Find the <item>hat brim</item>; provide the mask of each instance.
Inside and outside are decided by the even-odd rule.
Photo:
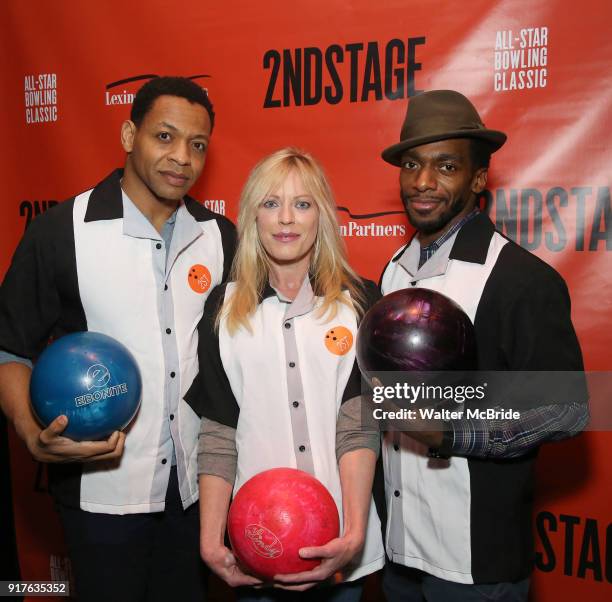
[[[482,129],[477,129],[473,130],[459,130],[439,134],[435,134],[407,139],[391,146],[382,151],[381,156],[386,162],[399,167],[401,166],[401,157],[404,151],[417,146],[448,139],[461,138],[479,139],[488,142],[491,148],[491,152],[495,152],[506,142],[507,136],[502,132],[494,130]]]

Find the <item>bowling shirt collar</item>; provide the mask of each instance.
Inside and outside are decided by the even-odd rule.
[[[130,237],[157,241],[163,241],[166,246],[166,266],[169,270],[182,250],[203,234],[202,229],[182,205],[170,216],[164,225],[163,233],[159,233],[123,190],[123,234]]]
[[[123,233],[130,237],[157,240],[161,240],[162,236],[132,201],[125,191],[122,190]],[[176,210],[170,218],[176,220]]]
[[[491,240],[493,236],[495,229],[494,225],[486,214],[481,212],[463,226],[457,234],[449,258],[472,263],[485,264]]]
[[[117,169],[95,187],[90,195],[84,221],[87,222],[119,219],[123,218],[123,197],[120,182],[123,175],[123,169]]]
[[[314,279],[311,275],[306,275],[295,299],[292,301],[283,296],[280,292],[273,288],[268,281],[263,291],[261,301],[276,296],[279,302],[288,304],[286,311],[285,319],[288,319],[309,313],[314,308],[315,302],[315,297],[313,289]]]
[[[122,204],[122,218],[123,234],[135,238],[157,241],[163,240],[169,247],[166,252],[167,258],[167,265],[171,266],[179,252],[202,234],[202,229],[188,212],[183,203],[177,209],[169,218],[166,223],[166,227],[169,228],[170,235],[165,237],[157,231],[147,218],[133,202],[124,190],[120,189]]]
[[[418,266],[420,251],[420,245],[415,235],[409,244],[398,254],[392,260],[400,265],[412,276],[419,280],[444,274],[449,260],[456,260],[474,263],[485,264],[491,239],[494,232],[494,226],[486,214],[479,213],[460,228],[456,234],[450,237],[426,263],[418,270]]]

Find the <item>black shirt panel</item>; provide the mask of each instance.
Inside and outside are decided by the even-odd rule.
[[[482,370],[540,371],[558,370],[579,371],[583,369],[582,354],[570,317],[570,300],[565,282],[553,268],[511,241],[501,251],[483,291],[475,318],[479,365]],[[491,583],[501,581],[516,581],[527,577],[532,570],[533,556],[532,510],[535,493],[534,463],[539,449],[535,449],[517,459],[468,458],[470,477],[472,529],[472,573],[475,583]],[[495,512],[491,511],[491,495],[496,499]],[[583,400],[587,399],[586,388]],[[505,553],[500,554],[500,545]]]
[[[456,259],[473,263],[484,264],[486,260],[491,240],[495,232],[494,225],[486,214],[479,213],[463,225],[458,232],[452,249],[449,255],[449,259]]]
[[[217,224],[221,232],[222,238],[224,262],[222,281],[224,282],[228,280],[230,273],[237,245],[237,235],[235,226],[228,220],[218,220]]]
[[[386,271],[393,259],[391,259],[385,264],[384,268],[383,268],[378,281],[378,285],[379,291],[382,287],[382,282]]]
[[[120,168],[115,170],[103,180],[97,184],[90,194],[84,219],[85,223],[94,221],[119,219],[123,217],[123,195],[121,187],[121,179],[123,176],[124,170]]]
[[[362,394],[362,379],[356,358],[342,397],[342,403],[347,401]],[[382,296],[379,287],[372,281],[365,279],[361,279],[361,283],[363,288],[363,305],[364,315]],[[355,338],[354,344],[357,343]]]
[[[227,285],[223,284],[214,288],[207,299],[202,317],[198,326],[198,349],[199,371],[184,399],[198,415],[233,428],[237,427],[239,412],[239,406],[233,393],[221,359],[218,332],[215,328],[215,320],[223,304]]]
[[[472,561],[471,572],[475,583],[495,583],[504,580],[515,582],[531,575],[534,557],[533,526],[533,505],[535,494],[535,463],[538,447],[517,459],[491,459],[469,458],[471,501],[470,513],[472,520],[471,539]],[[491,502],[493,495],[496,502],[493,509]]]
[[[382,298],[382,294],[378,285],[372,281],[367,279],[362,279],[364,290],[366,302],[366,306],[364,308],[364,313],[368,311],[374,304]]]
[[[46,465],[48,477],[48,484],[49,492],[52,496],[56,504],[78,509],[80,508],[80,495],[81,489],[82,463],[77,462],[63,464],[51,463]]]
[[[0,289],[0,347],[4,350],[19,356],[35,359],[47,345],[49,337],[58,338],[71,332],[87,330],[87,323],[80,298],[77,276],[73,221],[74,198],[53,207],[34,219],[28,228],[16,250],[13,260]],[[81,463],[47,465],[49,489],[53,496],[67,505],[79,508]]]
[[[34,219],[28,228],[16,250],[11,264],[0,290],[0,348],[16,355],[32,359],[38,356],[48,342],[49,336],[57,338],[71,332],[87,330],[87,324],[80,298],[77,277],[73,222],[73,210],[74,198],[53,207]]]
[[[478,343],[479,366],[480,370],[557,370],[578,371],[583,370],[582,354],[570,317],[571,307],[567,286],[559,274],[550,266],[514,243],[508,242],[501,251],[497,262],[484,288],[475,318],[475,326]]]

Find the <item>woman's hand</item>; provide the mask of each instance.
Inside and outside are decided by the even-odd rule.
[[[299,552],[301,558],[308,559],[321,559],[320,565],[309,571],[288,575],[276,575],[274,579],[276,587],[298,591],[303,591],[310,588],[319,583],[328,579],[334,575],[350,562],[363,548],[364,540],[363,536],[356,537],[346,533],[345,536],[333,539],[324,546],[301,548]]]
[[[235,557],[231,551],[225,545],[219,545],[215,547],[209,548],[202,546],[201,551],[202,558],[212,571],[232,587],[261,585],[262,581],[250,575],[245,574],[238,565]]]

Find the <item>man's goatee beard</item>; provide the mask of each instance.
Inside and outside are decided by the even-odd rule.
[[[420,220],[420,217],[412,215],[407,209],[409,201],[409,197],[401,194],[401,199],[409,222],[415,229],[424,234],[428,235],[440,231],[456,217],[465,207],[468,202],[457,202],[449,207],[434,221],[427,221],[423,224]]]

